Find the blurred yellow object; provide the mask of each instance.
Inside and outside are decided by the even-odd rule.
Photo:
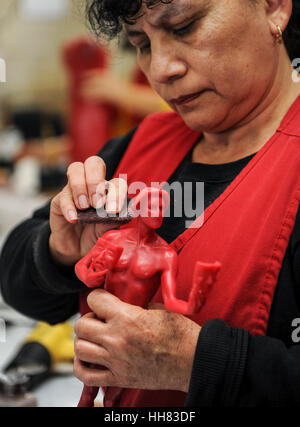
[[[173,110],[167,103],[167,102],[162,99],[161,102],[161,112],[166,111],[173,111]]]
[[[26,342],[37,342],[45,347],[48,351],[51,357],[54,364],[61,362],[69,362],[74,360],[74,355],[73,328],[71,324],[67,322],[53,326],[43,322],[39,322],[29,336],[27,337]]]

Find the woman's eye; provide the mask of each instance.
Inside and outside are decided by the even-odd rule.
[[[195,21],[192,21],[192,22],[188,24],[183,27],[173,30],[173,32],[175,35],[179,35],[179,36],[188,34],[188,33],[192,31]]]
[[[177,36],[182,36],[187,35],[192,32],[193,28],[194,30],[194,25],[196,21],[193,21],[188,24],[180,28],[176,29],[173,30],[173,34]],[[144,54],[150,52],[151,48],[151,44],[149,43],[145,45],[137,48],[139,52],[139,53]]]

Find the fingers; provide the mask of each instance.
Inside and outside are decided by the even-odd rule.
[[[115,178],[108,182],[105,180],[106,170],[105,162],[98,156],[91,156],[83,163],[79,162],[75,162],[70,165],[67,172],[68,182],[66,186],[53,200],[52,206],[57,206],[55,210],[60,211],[68,222],[73,223],[78,220],[77,209],[84,210],[92,206],[94,208],[99,209],[104,206],[108,213],[113,214],[119,213],[123,208],[127,195],[127,182],[122,179]]]
[[[108,182],[108,192],[106,198],[106,211],[109,213],[116,213],[121,211],[125,201],[127,194],[127,183],[124,179],[115,178]]]
[[[103,289],[96,289],[89,293],[87,299],[87,303],[92,312],[97,316],[97,319],[101,319],[104,323],[103,324],[103,328],[108,327],[109,321],[115,318],[119,319],[122,322],[126,322],[128,319],[133,320],[135,317],[140,315],[140,312],[144,311],[144,309],[135,305],[129,304],[122,301],[119,298]],[[109,345],[109,339],[103,338],[102,329],[101,332],[101,344],[106,346]],[[91,340],[95,343],[95,337]],[[81,321],[79,319],[76,323]]]
[[[105,328],[105,324],[100,321],[99,319],[95,318],[95,315],[89,316],[93,313],[88,313],[90,314],[84,316],[77,320],[74,327],[74,331],[77,337],[100,345],[104,345]]]
[[[80,162],[75,162],[70,165],[67,172],[68,180],[68,184],[72,194],[75,205],[79,209],[86,209],[91,206],[96,207],[97,200],[96,199],[96,194],[97,186],[100,182],[105,180],[106,169],[104,161],[99,156],[92,156],[86,160],[84,164]]]
[[[86,182],[89,204],[95,208],[100,206],[99,205],[103,206],[105,201],[105,185],[106,167],[105,163],[102,158],[96,156],[92,156],[87,159],[84,164]]]
[[[107,369],[102,369],[91,367],[86,366],[86,364],[75,357],[74,362],[74,373],[76,377],[86,385],[92,387],[115,386],[116,382],[112,373]]]
[[[123,311],[130,307],[129,305],[123,302],[118,298],[110,293],[102,289],[96,289],[88,295],[87,300],[88,305],[90,309],[94,312],[99,319],[103,319],[107,321],[117,315],[119,316],[122,315]]]
[[[113,377],[111,373],[108,369],[110,365],[110,357],[109,353],[101,343],[103,335],[101,321],[95,318],[94,313],[88,313],[76,322],[74,329],[76,335],[74,343],[75,356],[74,361],[74,373],[77,378],[87,385],[92,386],[103,386],[112,384]],[[89,367],[86,363],[94,365]]]
[[[76,222],[78,219],[76,208],[76,206],[74,202],[72,193],[68,184],[61,192],[58,197],[59,199],[59,207],[63,216],[64,216],[66,220],[72,223]]]
[[[88,363],[99,365],[106,367],[109,367],[109,354],[106,349],[94,343],[76,337],[74,343],[74,348],[76,357],[82,361]]]

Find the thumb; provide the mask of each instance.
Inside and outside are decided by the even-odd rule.
[[[103,289],[97,289],[91,292],[90,292],[87,298],[87,303],[92,312],[95,313],[98,318],[104,320],[108,320],[121,311],[121,307],[124,303],[118,298],[109,292],[108,292]]]

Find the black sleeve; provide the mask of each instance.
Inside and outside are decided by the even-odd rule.
[[[206,407],[295,407],[300,406],[300,346],[300,317],[299,313],[300,265],[300,209],[299,207],[294,228],[288,249],[290,258],[292,282],[295,289],[293,296],[293,301],[288,301],[283,298],[284,290],[288,290],[287,294],[292,295],[289,289],[292,285],[283,281],[284,289],[276,295],[281,299],[275,303],[276,313],[273,311],[273,326],[267,330],[272,332],[272,336],[251,336],[248,331],[231,327],[219,319],[212,320],[203,325],[198,340],[188,394],[185,406]],[[290,313],[289,320],[297,320],[294,330],[283,328],[284,316],[277,313],[284,313],[285,309]],[[294,305],[298,306],[298,310],[292,309]],[[289,275],[285,274],[285,278],[289,278]],[[296,333],[294,338],[292,332]],[[281,330],[285,330],[284,335]]]
[[[214,407],[235,406],[244,374],[248,350],[250,334],[245,330],[231,327],[221,320],[215,319],[204,324],[199,335],[194,361],[188,393],[185,405],[189,407]]]
[[[76,277],[73,267],[65,268],[57,266],[52,259],[49,248],[50,224],[49,226],[50,200],[45,206],[34,212],[33,216],[16,227],[9,235],[2,250],[0,260],[0,285],[3,298],[5,302],[21,313],[34,319],[54,324],[65,321],[78,312],[79,306],[78,293],[86,287]],[[99,153],[106,163],[107,167],[107,180],[111,179],[117,166],[128,146],[134,134],[135,129],[126,135],[110,140]]]
[[[212,320],[204,325],[199,336],[189,390],[185,406],[200,407],[296,407],[300,405],[300,370],[299,366],[300,354],[300,346],[295,345],[288,348],[278,339],[270,337],[252,336],[245,330],[230,327],[221,320]]]

